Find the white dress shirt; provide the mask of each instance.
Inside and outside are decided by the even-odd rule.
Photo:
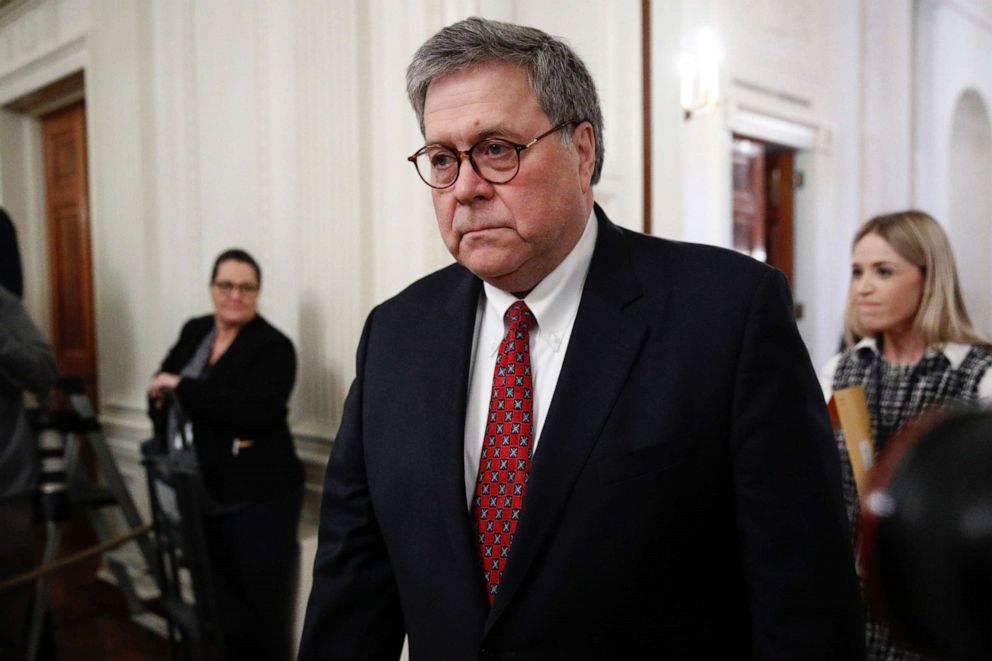
[[[564,359],[599,230],[593,211],[577,244],[557,268],[547,276],[523,299],[536,319],[537,328],[531,331],[529,340],[533,393],[532,452],[536,454],[543,425],[550,407]],[[491,389],[499,345],[507,332],[503,316],[512,303],[518,300],[514,295],[484,283],[477,309],[464,434],[464,465],[466,501],[470,508],[474,493],[491,395]]]

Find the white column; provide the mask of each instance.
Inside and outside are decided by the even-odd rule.
[[[358,65],[362,57],[361,1],[349,0],[327,3],[295,2],[295,68],[293,72],[297,89],[296,126],[298,181],[295,187],[298,195],[299,251],[295,265],[300,279],[294,295],[299,301],[298,340],[300,366],[292,415],[295,432],[328,438],[333,435],[349,381],[354,374],[354,354],[364,314],[370,273],[365,240],[368,220],[362,202],[362,173],[364,124],[360,102],[362,81]]]
[[[862,7],[862,132],[860,150],[862,178],[861,218],[866,219],[877,214],[905,208],[911,204],[912,177],[913,67],[913,19],[914,3],[910,0],[887,0],[883,2],[863,2]]]

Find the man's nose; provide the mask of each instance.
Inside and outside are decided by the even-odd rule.
[[[494,186],[479,175],[473,166],[467,154],[463,154],[458,177],[454,184],[454,192],[457,202],[464,205],[477,201],[491,198],[494,192]]]

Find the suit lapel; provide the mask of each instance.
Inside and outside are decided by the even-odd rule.
[[[484,595],[481,577],[475,559],[475,553],[465,495],[464,464],[464,432],[470,360],[474,336],[476,311],[482,282],[464,270],[464,276],[450,293],[442,314],[437,317],[438,327],[431,332],[435,343],[435,361],[428,376],[431,404],[440,428],[430,438],[431,463],[434,468],[434,484],[438,495],[447,532],[454,551],[454,556],[459,562],[466,560],[478,578],[480,595]]]
[[[630,264],[630,258],[621,233],[598,208],[599,234],[560,376],[535,455],[523,509],[497,597],[487,621],[486,632],[490,629],[523,580],[537,553],[551,531],[568,498],[572,487],[599,437],[600,432],[638,354],[647,329],[642,320],[627,307],[641,295],[641,289]]]

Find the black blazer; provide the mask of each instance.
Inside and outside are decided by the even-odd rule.
[[[229,347],[203,379],[182,378],[176,390],[181,405],[193,424],[194,443],[205,484],[211,496],[220,502],[257,501],[272,499],[301,487],[303,479],[302,466],[296,456],[292,437],[287,422],[287,403],[295,382],[296,356],[291,340],[257,314],[254,319],[243,327]],[[214,315],[208,315],[190,320],[184,325],[179,338],[162,363],[160,370],[179,374],[214,325]],[[252,442],[251,447],[241,447],[235,455],[232,447],[235,439]],[[162,438],[162,416],[153,415]]]
[[[613,226],[597,206],[599,234],[566,356],[534,460],[521,517],[496,601],[488,607],[465,498],[463,429],[479,280],[457,264],[426,277],[370,313],[358,350],[357,369],[326,473],[317,556],[299,659],[396,660],[406,632],[412,661],[484,659],[729,659],[847,660],[864,658],[859,599],[840,489],[839,463],[822,394],[795,324],[786,280],[780,272],[730,251],[651,238]]]

